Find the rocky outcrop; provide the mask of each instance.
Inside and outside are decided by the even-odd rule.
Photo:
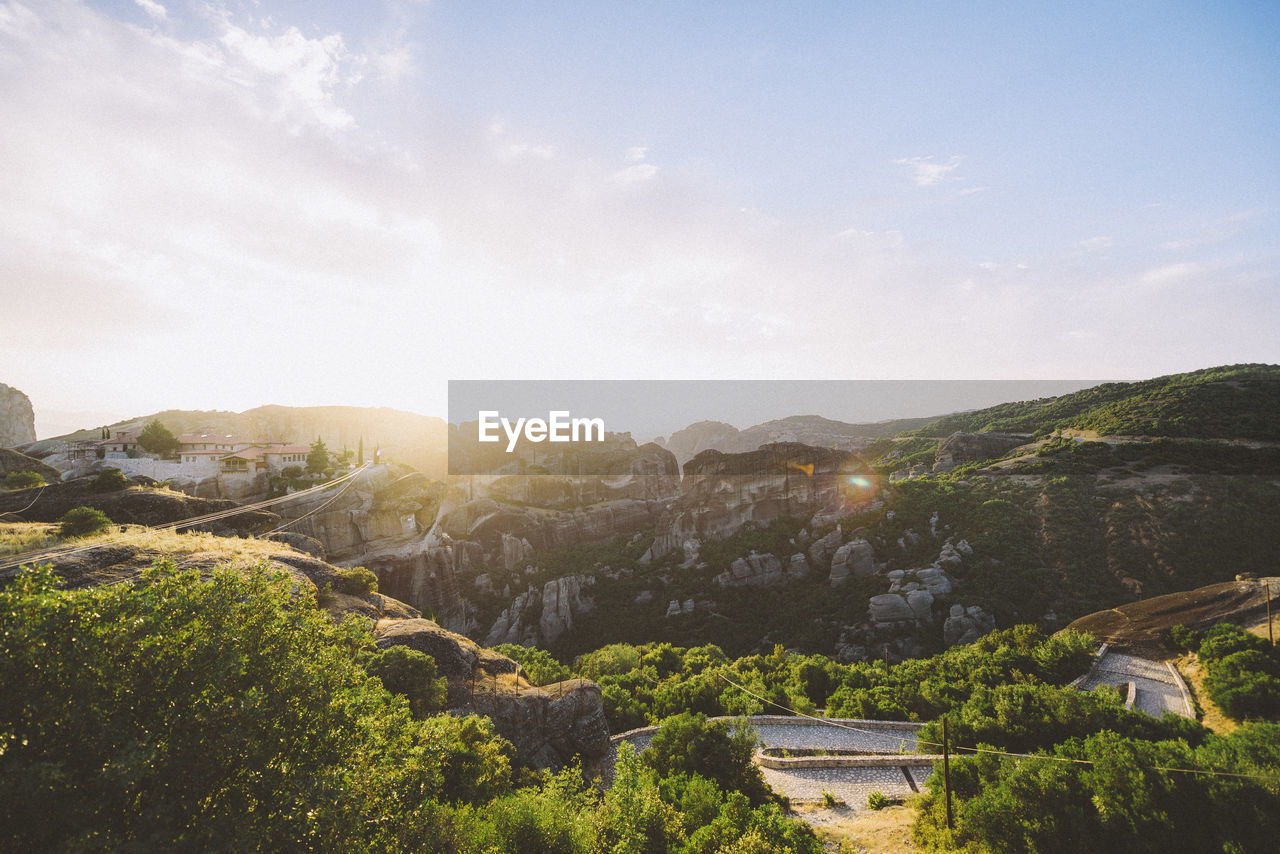
[[[655,526],[669,502],[662,500],[624,499],[568,508],[534,507],[503,502],[490,498],[480,498],[444,506],[432,530],[437,535],[446,534],[456,540],[465,540],[480,543],[491,566],[507,565],[508,558],[519,554],[525,557],[536,551],[579,544],[604,542],[624,533],[630,534]]]
[[[134,487],[99,494],[90,490],[91,479],[78,479],[70,481],[50,484],[33,500],[28,490],[0,494],[0,513],[21,511],[21,516],[25,521],[55,522],[71,508],[87,506],[103,511],[114,523],[157,526],[216,512],[234,510],[239,506],[233,501],[200,499],[180,493],[137,486],[140,481],[133,481]],[[232,515],[201,525],[198,529],[220,534],[248,534],[272,527],[281,521],[276,514],[260,510],[242,510]]]
[[[857,576],[873,575],[876,571],[876,565],[874,551],[870,543],[863,539],[857,539],[843,545],[835,552],[832,558],[829,580],[830,586],[835,587],[845,581],[850,574]]]
[[[949,615],[943,626],[943,641],[949,646],[971,643],[980,637],[993,631],[995,627],[995,618],[979,606],[965,606],[958,604],[951,606]]]
[[[945,472],[962,463],[1002,456],[1010,450],[1029,441],[1031,437],[1027,434],[996,433],[992,432],[974,433],[956,432],[943,441],[935,455],[934,471]]]
[[[803,553],[794,554],[784,562],[772,554],[757,554],[753,552],[748,556],[735,559],[727,570],[714,578],[714,583],[721,587],[742,586],[765,587],[777,586],[807,577],[811,570]]]
[[[25,471],[30,471],[41,475],[47,483],[57,482],[61,476],[60,471],[36,459],[14,450],[0,447],[0,480],[10,472]]]
[[[485,644],[491,646],[506,643],[528,646],[545,646],[552,643],[567,631],[573,628],[575,618],[591,610],[594,602],[583,592],[596,582],[590,576],[569,576],[546,582],[540,589],[532,587],[516,597],[497,619],[485,637]]]
[[[0,382],[0,448],[9,448],[34,442],[36,438],[34,423],[34,412],[29,398],[24,392]]]
[[[813,566],[820,567],[828,566],[833,555],[841,546],[843,539],[843,534],[838,524],[836,529],[813,542],[808,551],[809,560]]]
[[[382,629],[376,641],[381,649],[401,644],[433,656],[439,673],[448,681],[448,707],[459,712],[486,715],[493,720],[496,731],[515,745],[519,760],[536,768],[560,768],[577,756],[589,772],[608,751],[609,737],[599,686],[586,680],[573,680],[543,688],[532,687],[519,676],[517,663],[423,618],[396,622]]]
[[[359,561],[377,575],[381,589],[419,609],[433,613],[442,625],[453,631],[473,633],[481,628],[476,621],[476,608],[469,595],[475,589],[475,581],[486,567],[484,552],[478,543],[464,541],[458,542],[447,539],[436,545],[421,537],[368,552]]]
[[[749,522],[766,525],[785,515],[807,516],[824,507],[841,505],[842,499],[836,476],[848,453],[796,444],[775,444],[748,453],[726,454],[715,451],[704,451],[685,465],[680,497],[671,504],[657,526],[653,551],[654,557],[660,557],[691,540],[705,541],[725,538]]]
[[[311,537],[322,543],[331,559],[340,562],[364,557],[372,552],[386,552],[411,541],[420,540],[433,523],[439,503],[440,487],[424,475],[399,466],[380,465],[361,472],[342,492],[324,491],[278,505],[279,513],[290,523],[289,530]]]

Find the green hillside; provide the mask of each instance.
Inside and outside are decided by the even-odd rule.
[[[1092,430],[1104,435],[1140,435],[1170,437],[1237,438],[1260,440],[1280,440],[1280,365],[1245,364],[1212,368],[1129,383],[1108,383],[1056,398],[1007,403],[971,412],[949,415],[915,431],[914,435],[944,437],[954,432],[1008,432],[1046,435],[1058,429]]]

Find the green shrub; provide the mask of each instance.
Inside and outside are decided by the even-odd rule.
[[[129,483],[119,468],[109,467],[102,469],[89,486],[89,491],[97,493],[115,491],[127,487]]]
[[[59,535],[64,538],[73,538],[90,536],[106,529],[112,524],[110,518],[103,512],[93,508],[81,506],[67,511],[59,520]]]
[[[872,791],[868,797],[868,806],[873,810],[880,810],[893,804],[891,799],[879,791]]]
[[[541,686],[573,678],[569,668],[562,664],[545,650],[512,644],[502,644],[493,648],[493,650],[514,660],[520,667],[524,676],[532,685]]]
[[[387,691],[404,696],[409,700],[411,711],[421,718],[444,708],[447,697],[447,679],[437,676],[437,665],[435,659],[427,654],[402,645],[396,645],[384,650],[368,650],[358,659],[370,675],[380,678]]]
[[[23,489],[44,486],[46,485],[44,478],[38,473],[31,471],[14,471],[8,473],[5,477],[4,482],[4,486],[9,489]]]
[[[377,592],[378,588],[377,576],[370,570],[361,566],[338,570],[334,588],[338,592],[350,595],[364,595]]]
[[[777,800],[765,782],[759,768],[752,761],[756,743],[756,733],[742,720],[732,730],[725,721],[709,721],[704,714],[682,713],[665,720],[641,756],[646,765],[663,775],[676,773],[697,774],[715,782],[723,789],[742,793],[755,805]]]
[[[389,694],[354,661],[358,651],[373,645],[366,629],[353,619],[338,624],[297,594],[290,578],[259,567],[244,571],[216,570],[208,577],[163,566],[145,571],[140,583],[58,591],[51,568],[27,571],[0,592],[0,851],[340,851],[459,850],[439,840],[456,832],[458,813],[440,801],[451,796],[451,769],[457,769],[460,795],[501,796],[507,789],[509,743],[494,737],[488,721],[444,715],[414,721],[404,701]]]

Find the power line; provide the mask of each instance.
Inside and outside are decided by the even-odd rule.
[[[767,704],[787,711],[796,716],[813,720],[825,725],[846,729],[880,738],[888,738],[885,734],[879,733],[796,711],[766,698],[731,680],[722,673],[717,672],[716,676],[750,696]],[[1042,760],[1073,764],[1096,765],[1093,760],[1003,751],[987,748],[954,746],[951,750],[995,755],[1005,758]],[[1203,769],[1195,769],[1158,766],[1148,766],[1145,770],[1262,780],[1272,782],[1280,780],[1280,775],[1259,775]],[[916,743],[937,747],[945,747],[942,743],[917,738]]]
[[[144,531],[189,528],[298,499],[333,487],[352,480],[357,475],[372,466],[372,461],[335,480],[287,495],[245,505],[239,505],[231,508],[156,526],[144,527]],[[5,570],[45,560],[58,559],[106,546],[123,544],[141,534],[141,531],[123,531],[81,546],[25,553],[0,563],[0,570]]]

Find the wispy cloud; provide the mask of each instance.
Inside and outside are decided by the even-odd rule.
[[[165,22],[168,17],[166,8],[162,5],[154,0],[134,0],[135,4],[157,23]]]
[[[959,167],[962,157],[955,155],[941,162],[936,156],[929,155],[898,159],[893,162],[911,168],[913,181],[917,186],[924,187],[937,185],[945,180]],[[970,192],[976,192],[984,188],[975,188]]]
[[[1078,244],[1079,247],[1089,250],[1108,248],[1114,244],[1111,237],[1101,235],[1082,240]]]

